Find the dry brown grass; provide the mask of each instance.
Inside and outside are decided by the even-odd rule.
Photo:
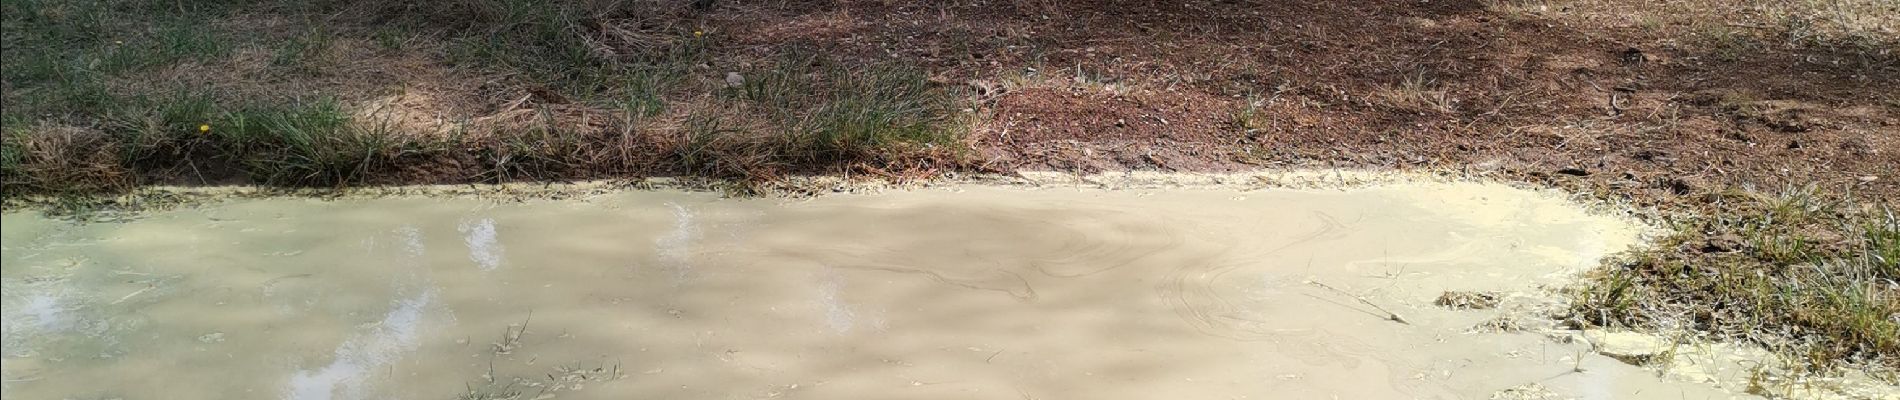
[[[1458,111],[1458,101],[1444,88],[1424,73],[1406,77],[1400,84],[1385,86],[1374,91],[1372,97],[1382,105],[1420,113],[1454,113]]]
[[[1495,0],[1490,3],[1491,8],[1508,15],[1531,16],[1584,25],[1599,29],[1633,29],[1660,36],[1691,37],[1738,32],[1753,34],[1772,34],[1791,40],[1890,40],[1900,36],[1900,3],[1892,0],[1698,0],[1676,1],[1602,0]]]
[[[137,179],[123,167],[118,146],[105,133],[87,128],[44,123],[8,133],[9,139],[17,143],[20,158],[5,178],[5,185],[16,190],[57,193],[78,193],[120,191],[130,187]]]

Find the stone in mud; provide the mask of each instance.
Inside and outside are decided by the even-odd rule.
[[[1584,331],[1584,336],[1592,345],[1596,352],[1633,365],[1644,365],[1658,355],[1670,350],[1675,345],[1669,340],[1659,336],[1635,332],[1594,329]]]

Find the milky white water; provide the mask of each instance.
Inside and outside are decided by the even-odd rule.
[[[1342,191],[1180,189],[1160,192],[970,186],[868,195],[831,195],[810,200],[724,199],[709,193],[627,192],[574,200],[498,204],[479,199],[244,200],[148,215],[132,222],[82,224],[15,212],[3,216],[4,394],[8,399],[444,399],[459,398],[704,399],[803,398],[1007,399],[1478,398],[1532,383],[1573,398],[1727,398],[1701,386],[1664,382],[1636,369],[1532,333],[1469,333],[1499,311],[1448,310],[1431,304],[1445,290],[1523,292],[1558,282],[1635,243],[1638,229],[1619,219],[1594,216],[1551,194],[1478,184],[1402,184]]]

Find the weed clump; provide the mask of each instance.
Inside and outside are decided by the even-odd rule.
[[[1893,255],[1900,254],[1900,220],[1888,205],[1862,207],[1847,198],[1829,198],[1810,190],[1793,190],[1775,196],[1741,192],[1722,195],[1710,216],[1683,220],[1674,234],[1658,241],[1655,247],[1597,272],[1575,294],[1574,316],[1587,324],[1649,328],[1692,328],[1726,338],[1753,341],[1801,358],[1817,368],[1840,359],[1888,366],[1900,360],[1900,268]]]
[[[364,175],[380,168],[395,159],[419,151],[420,146],[403,135],[382,131],[366,124],[358,124],[331,99],[304,104],[246,109],[224,115],[206,131],[217,136],[221,152],[235,159],[255,182],[287,186],[339,185],[362,181]]]
[[[774,126],[772,143],[761,147],[773,152],[770,157],[780,162],[803,163],[865,160],[885,155],[954,144],[957,138],[946,124],[950,101],[948,94],[932,88],[920,71],[892,66],[876,66],[855,70],[812,58],[790,57],[773,69],[758,71],[731,92],[733,108],[751,111]]]

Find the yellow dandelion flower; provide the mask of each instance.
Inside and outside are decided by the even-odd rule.
[[[201,124],[198,128],[199,132],[204,133],[208,133],[211,128],[210,125],[206,124]]]
[[[695,30],[693,33],[695,37],[703,37],[704,33],[704,32],[699,30]]]

